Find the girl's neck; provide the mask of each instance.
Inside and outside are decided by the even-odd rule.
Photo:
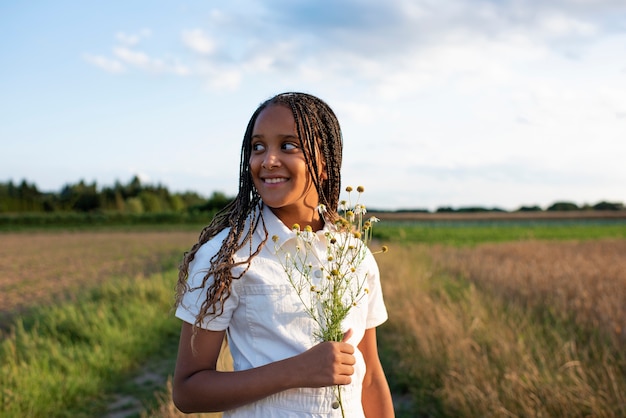
[[[300,225],[301,230],[308,225],[315,231],[321,230],[324,226],[325,223],[323,218],[319,214],[316,208],[308,208],[307,206],[306,210],[295,211],[291,211],[286,208],[270,208],[275,215],[290,229],[296,224]]]

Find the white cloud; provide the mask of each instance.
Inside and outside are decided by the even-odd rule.
[[[148,56],[148,55],[142,52],[134,51],[128,48],[124,47],[117,47],[113,49],[114,55],[121,59],[123,61],[129,64],[145,68],[150,68],[152,61]]]
[[[86,61],[99,68],[107,72],[115,74],[124,72],[125,68],[123,64],[117,60],[108,58],[103,56],[87,54],[82,55]]]
[[[233,70],[231,71],[210,71],[206,77],[207,81],[206,86],[211,90],[231,90],[229,91],[235,90],[239,87],[242,81],[242,74],[238,71]]]
[[[208,55],[214,52],[216,48],[215,42],[206,35],[202,29],[184,30],[181,37],[184,44],[188,47],[194,51],[199,53]]]
[[[544,17],[539,20],[539,27],[546,31],[548,34],[556,36],[590,36],[596,34],[596,28],[590,23],[577,19],[568,17],[562,14],[557,15],[553,15]]]
[[[138,44],[142,40],[150,37],[153,32],[149,29],[143,29],[137,33],[133,34],[129,34],[124,32],[120,32],[116,33],[116,39],[123,44],[129,46],[134,46]]]
[[[159,73],[169,73],[181,76],[186,76],[192,72],[188,67],[176,60],[171,60],[165,61],[161,59],[152,58],[147,54],[143,52],[134,50],[126,47],[121,46],[113,48],[113,53],[118,59],[127,64],[150,72]]]

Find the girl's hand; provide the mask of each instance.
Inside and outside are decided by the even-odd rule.
[[[175,405],[182,411],[188,413],[222,411],[247,404],[288,389],[299,387],[319,387],[350,384],[356,361],[354,356],[355,348],[346,342],[351,334],[351,330],[345,334],[342,342],[327,342],[319,344],[299,355],[251,369],[233,372],[224,372],[215,370],[225,331],[197,330],[195,337],[196,351],[192,349],[191,343],[194,333],[192,324],[183,323],[179,348],[173,383],[173,397]]]
[[[294,371],[303,379],[301,386],[306,387],[321,387],[335,385],[346,385],[351,383],[351,377],[354,372],[354,366],[356,362],[354,355],[355,350],[353,346],[346,342],[352,334],[351,328],[345,333],[342,342],[324,342],[317,345],[296,357],[298,360],[298,370]]]

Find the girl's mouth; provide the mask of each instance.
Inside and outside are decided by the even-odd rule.
[[[276,184],[284,182],[288,181],[287,180],[287,178],[267,178],[263,180],[265,181],[263,182],[270,184]]]

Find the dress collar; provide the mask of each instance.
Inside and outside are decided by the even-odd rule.
[[[266,246],[274,253],[288,242],[296,238],[296,234],[291,228],[286,226],[272,211],[269,207],[261,202],[261,218],[255,232],[260,240],[265,239],[265,232],[263,226],[264,223],[268,236],[268,240]],[[320,241],[325,242],[325,234],[332,229],[329,224],[325,223],[324,227],[316,233]],[[277,237],[275,242],[272,237]]]
[[[265,230],[267,231],[268,239],[266,245],[273,249],[274,244],[279,247],[283,245],[286,242],[296,237],[295,232],[286,226],[271,210],[267,205],[261,203],[261,218],[257,227],[256,232],[261,240],[265,239]],[[272,239],[273,235],[279,237],[275,243],[274,243]]]

